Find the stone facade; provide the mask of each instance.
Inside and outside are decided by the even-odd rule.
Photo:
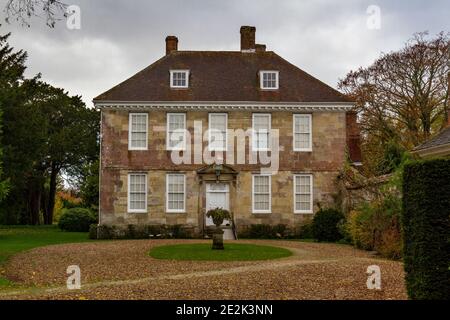
[[[252,214],[252,174],[260,172],[261,164],[230,164],[236,174],[224,174],[218,177],[198,174],[198,170],[206,165],[204,163],[175,165],[171,159],[171,152],[166,150],[166,110],[139,110],[148,114],[148,150],[140,151],[128,151],[128,140],[129,112],[124,110],[110,110],[102,109],[101,159],[100,224],[111,225],[146,224],[151,225],[166,224],[191,226],[199,235],[204,231],[206,199],[205,181],[219,180],[230,184],[230,207],[237,229],[253,224],[285,224],[291,227],[298,225],[311,218],[312,214],[295,214],[293,208],[293,174],[310,173],[313,177],[313,192],[314,212],[318,210],[318,205],[326,206],[332,204],[334,195],[337,191],[336,178],[343,165],[346,155],[346,111],[322,111],[312,112],[312,152],[294,152],[292,147],[293,137],[293,113],[286,111],[272,111],[272,129],[278,129],[280,138],[279,169],[272,177],[272,200],[271,213],[263,214]],[[146,172],[148,181],[147,213],[127,213],[127,177],[129,172]],[[171,172],[183,172],[186,177],[186,213],[166,213],[166,174]],[[246,130],[252,127],[252,111],[228,111],[228,129],[241,129]],[[208,112],[186,110],[186,124],[189,132],[194,135],[194,121],[201,121],[204,133],[208,127]],[[204,148],[208,144],[204,140]]]

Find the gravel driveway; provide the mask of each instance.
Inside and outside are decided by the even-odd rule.
[[[297,242],[293,241],[252,240],[236,242],[270,245],[287,248],[293,251],[293,256],[276,260],[228,262],[156,260],[148,256],[149,250],[155,246],[180,243],[201,243],[206,241],[200,240],[129,240],[57,245],[38,248],[14,256],[6,266],[6,277],[16,282],[34,288],[0,293],[0,299],[197,299],[406,299],[403,268],[402,263],[377,258],[366,252],[344,245]],[[81,270],[82,290],[66,290],[65,285],[67,277],[66,270],[69,265],[78,265]],[[369,265],[378,265],[381,270],[381,290],[368,290],[366,285],[367,277],[366,270]]]

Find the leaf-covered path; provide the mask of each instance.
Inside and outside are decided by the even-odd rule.
[[[10,279],[29,288],[0,293],[0,299],[179,299],[406,299],[403,269],[402,263],[378,258],[346,245],[310,243],[291,241],[250,240],[238,242],[279,246],[290,249],[294,253],[291,257],[266,261],[247,261],[233,262],[156,260],[147,255],[152,247],[165,244],[186,243],[188,240],[130,240],[48,246],[22,253],[12,258],[6,267],[6,275]],[[82,290],[67,290],[65,286],[67,277],[66,270],[68,265],[80,265]],[[381,270],[381,290],[369,290],[366,285],[367,277],[366,270],[369,265],[378,265]],[[196,239],[189,242],[204,242]]]

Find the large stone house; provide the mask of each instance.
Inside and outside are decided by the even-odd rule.
[[[255,28],[244,26],[241,30],[241,51],[178,51],[178,39],[173,36],[166,37],[166,55],[130,78],[95,98],[94,103],[101,113],[100,225],[182,225],[200,236],[213,222],[204,215],[210,209],[218,207],[229,209],[234,220],[224,222],[240,231],[253,224],[284,224],[293,228],[310,219],[320,206],[332,205],[337,190],[336,179],[349,154],[352,161],[360,161],[355,113],[350,112],[354,103],[332,88],[282,58],[272,51],[266,51],[266,45],[255,44]]]

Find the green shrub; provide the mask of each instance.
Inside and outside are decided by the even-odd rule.
[[[299,228],[298,237],[300,239],[312,239],[314,238],[312,226],[312,222],[307,222],[309,223],[304,224]]]
[[[344,238],[339,229],[339,225],[345,218],[343,214],[339,211],[335,209],[320,209],[315,215],[313,219],[312,228],[313,237],[319,241],[334,242]]]
[[[404,265],[406,276],[406,283],[408,294],[411,299],[450,300],[450,191],[450,160],[438,159],[436,160],[424,161],[407,164],[404,169],[403,186],[403,205],[402,220],[404,247]]]
[[[183,225],[173,225],[171,228],[171,234],[173,238],[179,239],[183,239],[192,238],[192,236],[188,231]]]
[[[116,238],[114,236],[115,232],[114,231],[115,227],[114,226],[102,225],[98,225],[97,228],[97,239],[112,239]]]
[[[90,225],[96,223],[97,219],[94,216],[89,209],[81,208],[72,208],[70,209],[66,209],[60,218],[58,224],[59,228],[65,231],[76,232],[88,232],[90,228]]]
[[[280,224],[274,226],[266,224],[252,224],[244,230],[239,232],[239,238],[258,239],[270,239],[285,238],[290,237],[287,231],[286,225]]]
[[[358,248],[366,250],[376,250],[381,256],[392,259],[400,259],[402,255],[402,241],[400,224],[399,222],[401,210],[401,201],[400,196],[395,195],[385,195],[385,197],[368,203],[363,203],[355,210],[351,211],[348,215],[345,226],[345,231],[348,235],[350,242]]]
[[[212,218],[214,224],[218,227],[222,224],[224,220],[229,220],[231,219],[231,215],[229,211],[225,209],[221,208],[214,208],[216,209],[212,209],[207,212],[206,215],[208,218]]]
[[[112,225],[99,225],[96,229],[98,239],[166,239],[170,238],[179,239],[187,239],[194,238],[196,235],[193,229],[187,226],[179,225],[131,225],[120,226]]]
[[[89,228],[89,239],[98,239],[97,230],[98,225],[96,224],[91,224]]]

